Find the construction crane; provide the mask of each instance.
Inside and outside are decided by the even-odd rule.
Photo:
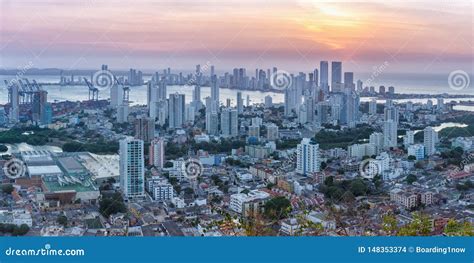
[[[88,81],[87,78],[84,77],[84,80],[87,85],[89,89],[89,101],[98,101],[99,91],[97,88],[93,86],[93,84]],[[92,98],[91,96],[92,94]]]
[[[33,83],[30,83],[28,79],[23,79],[23,81],[19,79],[18,80],[7,82],[9,81],[4,80],[5,85],[7,86],[8,92],[8,101],[11,105],[12,101],[12,97],[13,87],[16,87],[17,96],[18,96],[20,105],[21,104],[29,104],[33,102],[33,98],[35,94],[40,92],[42,89],[40,85],[34,80],[33,79]]]
[[[126,86],[116,78],[115,74],[114,77],[114,79],[116,83],[122,87],[123,92],[122,96],[123,102],[124,105],[128,105],[130,102],[129,97],[130,87]]]

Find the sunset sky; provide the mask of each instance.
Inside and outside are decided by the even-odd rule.
[[[168,66],[177,69],[190,69],[196,64],[212,63],[220,70],[228,70],[234,67],[245,67],[250,68],[276,66],[290,70],[308,70],[319,66],[319,60],[341,60],[344,64],[344,70],[359,72],[370,72],[372,68],[388,61],[392,72],[444,72],[461,69],[472,72],[474,55],[473,42],[473,5],[471,0],[449,1],[378,1],[222,1],[82,0],[0,0],[0,68],[18,68],[30,62],[37,68],[58,67],[69,69],[86,69],[97,68],[104,63],[115,69],[126,69],[130,67],[146,70],[156,70]]]

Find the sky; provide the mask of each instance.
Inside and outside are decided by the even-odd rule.
[[[474,9],[472,1],[466,0],[413,1],[409,0],[389,1],[385,0],[347,1],[296,1],[262,0],[219,1],[179,0],[175,1],[145,0],[0,0],[0,68],[20,68],[31,65],[36,68],[93,69],[107,63],[111,69],[127,69],[131,67],[146,70],[160,70],[166,67],[183,70],[191,69],[197,64],[214,64],[217,70],[229,70],[235,67],[247,67],[251,72],[256,68],[266,68],[274,66],[289,71],[311,70],[319,66],[319,60],[343,61],[343,71],[370,72],[388,62],[390,72],[442,73],[460,69],[472,73],[474,57],[473,41]]]

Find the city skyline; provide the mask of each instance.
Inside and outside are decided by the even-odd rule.
[[[108,237],[155,237],[180,236],[192,237],[309,236],[345,237],[350,236],[432,236],[448,245],[443,237],[474,236],[474,92],[472,84],[472,3],[465,1],[449,2],[408,1],[393,3],[379,1],[239,1],[221,2],[184,0],[178,2],[139,0],[133,2],[78,0],[66,3],[55,0],[19,1],[0,0],[0,157],[0,236],[34,236]],[[356,253],[393,254],[388,246],[377,243],[360,244]],[[405,251],[397,244],[398,253],[418,253],[412,238]],[[192,250],[188,255],[191,260],[200,251]],[[45,244],[45,250],[52,251],[51,244]]]
[[[409,72],[415,69],[420,73],[447,72],[459,69],[472,72],[472,17],[469,11],[473,4],[468,1],[449,3],[432,3],[428,6],[422,1],[395,4],[378,1],[349,2],[333,1],[316,2],[312,1],[286,1],[228,2],[224,4],[204,2],[194,3],[169,3],[158,1],[140,1],[135,5],[122,8],[115,2],[104,3],[83,1],[75,1],[67,5],[60,5],[57,1],[25,2],[1,1],[2,19],[0,30],[0,67],[5,68],[21,67],[30,62],[37,68],[56,67],[68,69],[94,68],[105,61],[113,68],[124,69],[130,66],[145,70],[167,67],[190,70],[195,64],[204,64],[208,61],[219,69],[228,69],[236,65],[249,68],[284,65],[286,71],[296,71],[314,67],[322,60],[335,60],[344,62],[346,71],[367,72],[385,62],[391,63],[386,72]],[[25,12],[31,14],[29,19],[24,19]]]

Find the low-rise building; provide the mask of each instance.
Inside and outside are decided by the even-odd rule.
[[[240,193],[231,195],[230,200],[229,208],[233,211],[240,214],[245,217],[263,212],[263,207],[265,203],[270,197],[268,193],[261,191],[257,190],[253,190],[246,193]]]
[[[33,224],[33,222],[32,217],[30,212],[24,209],[17,209],[12,211],[4,210],[0,210],[0,224],[11,224],[19,226],[23,224],[27,224],[30,228]]]
[[[296,218],[288,218],[290,219],[286,219],[281,222],[281,226],[280,230],[283,234],[290,235],[296,235],[299,233],[301,226],[298,222]]]
[[[417,207],[421,204],[426,205],[431,205],[433,202],[433,194],[431,191],[427,191],[422,189],[411,188],[403,190],[398,187],[390,192],[390,200],[407,209],[412,209]]]
[[[147,181],[147,190],[148,192],[152,197],[155,201],[168,201],[172,199],[174,195],[174,193],[173,186],[164,178],[153,177],[153,178]]]

